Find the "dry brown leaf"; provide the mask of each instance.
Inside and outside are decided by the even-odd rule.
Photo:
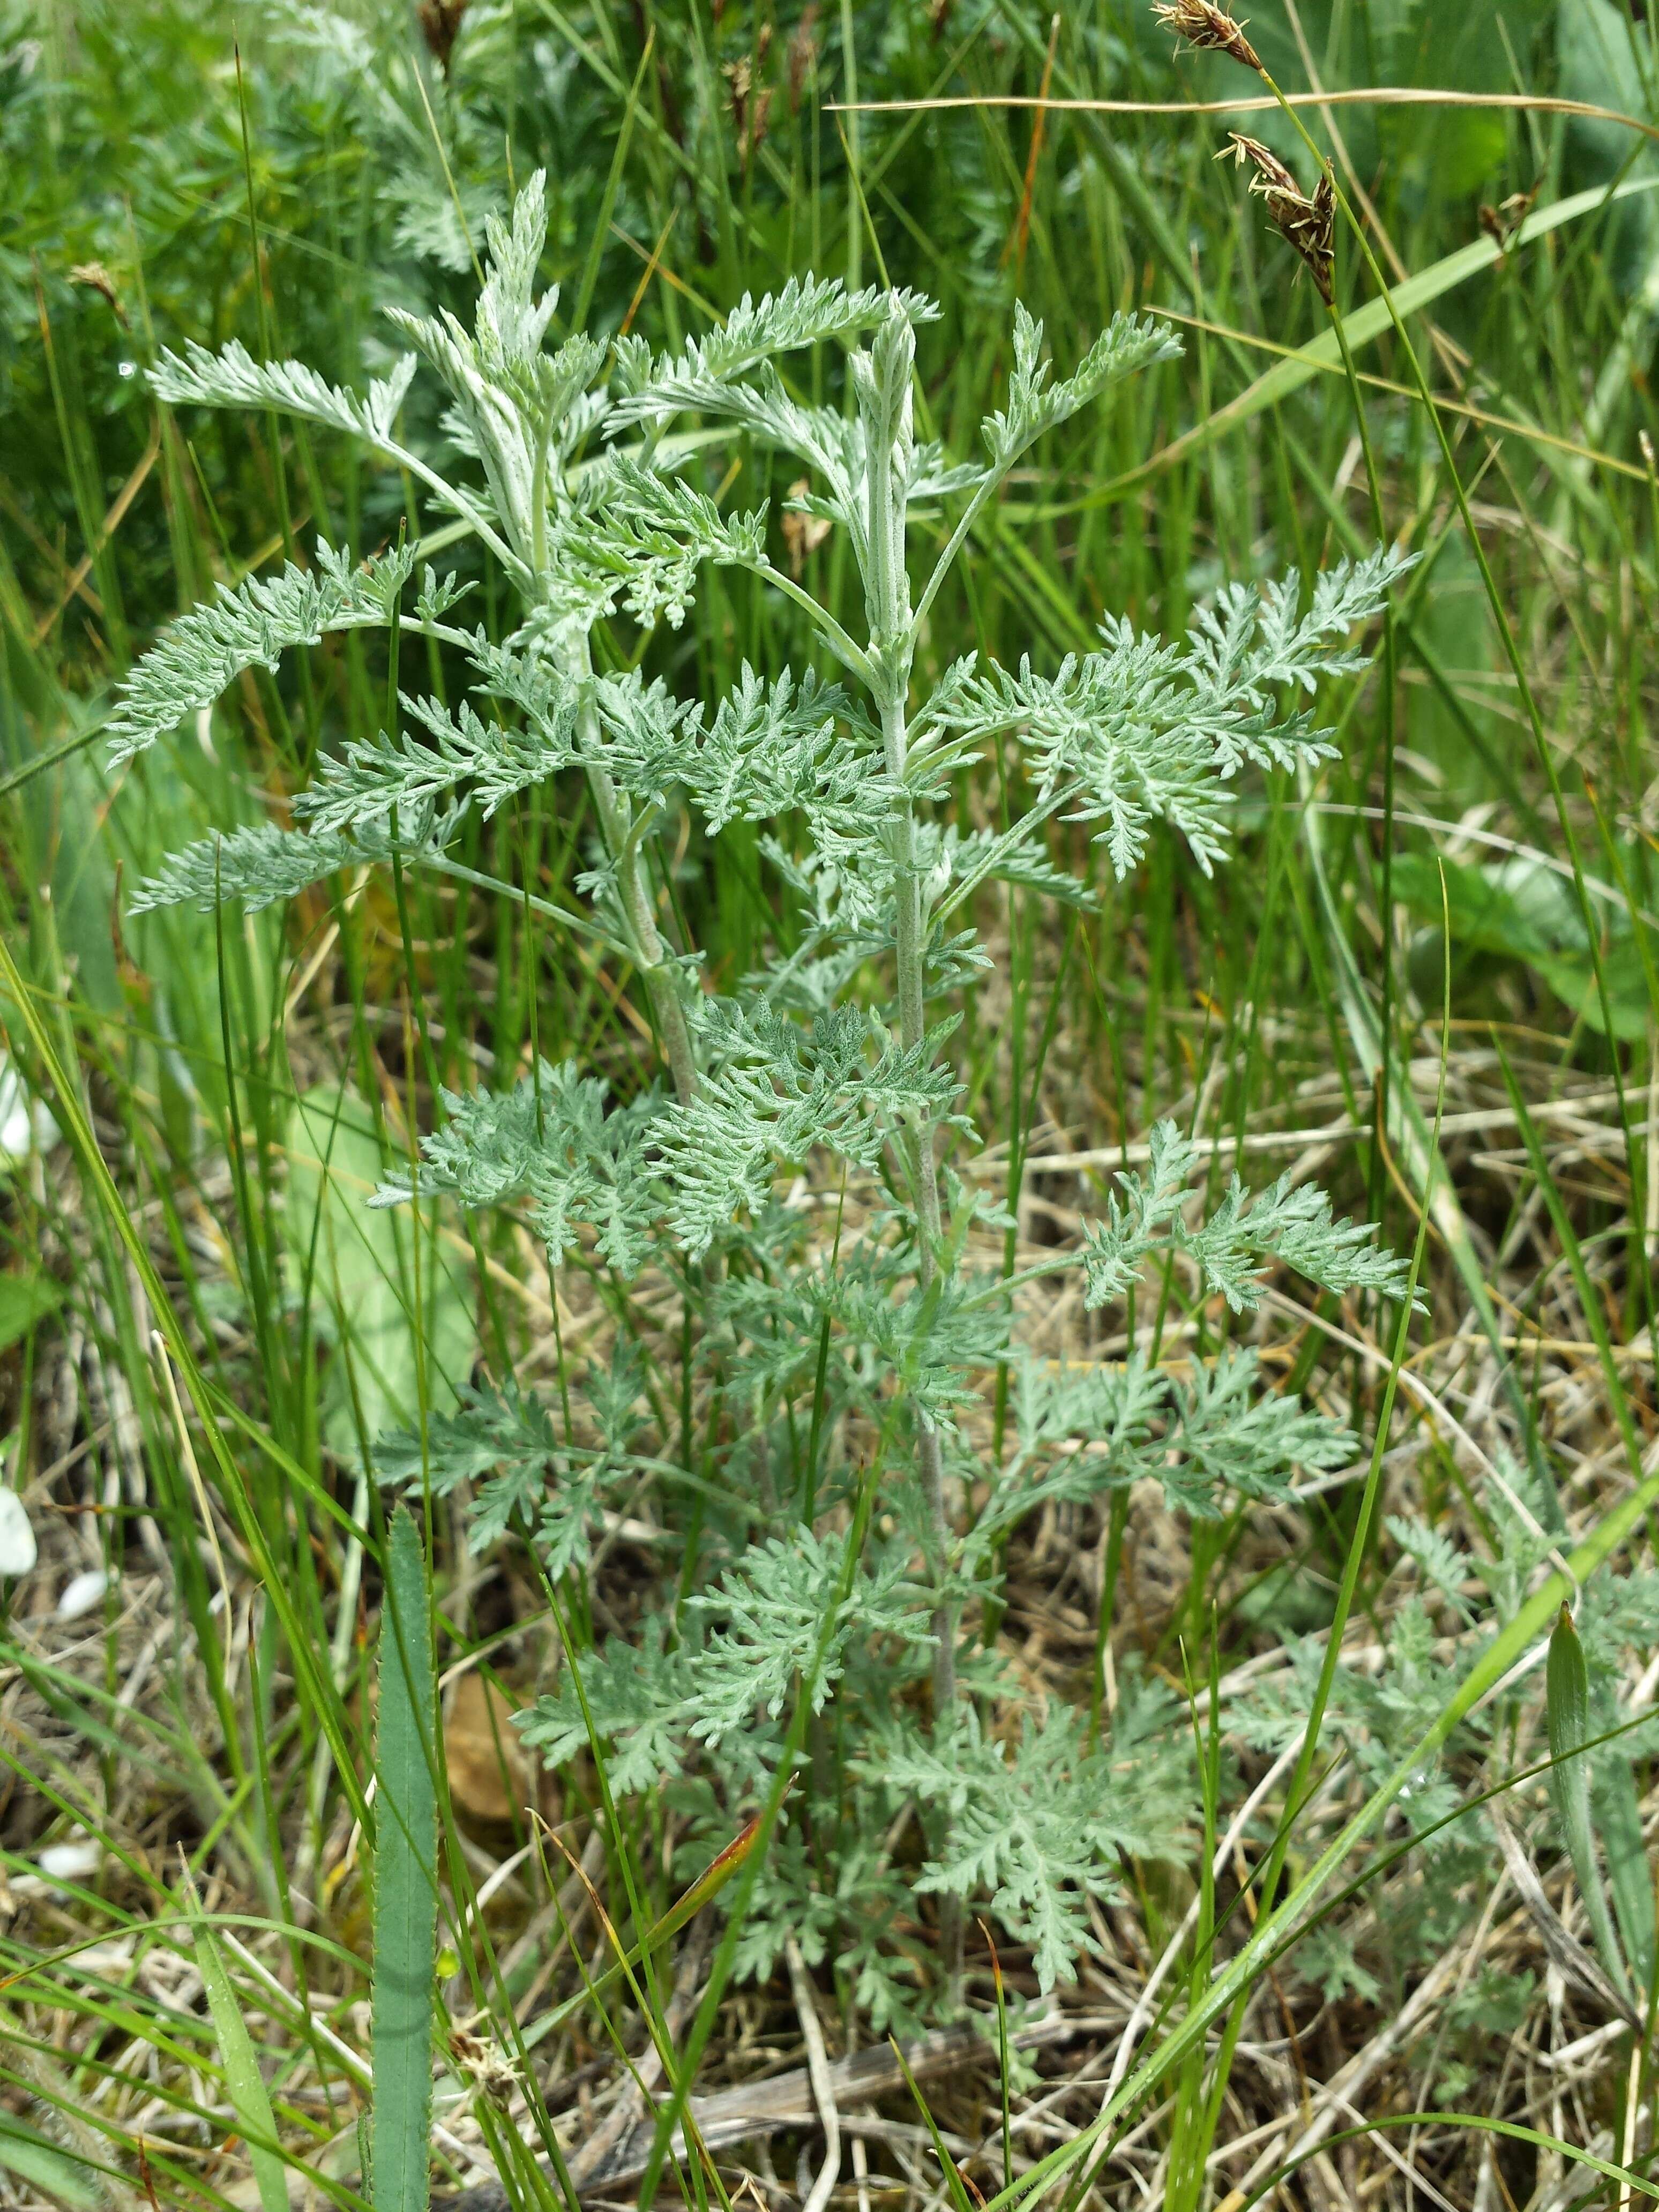
[[[791,574],[799,581],[807,556],[828,537],[831,525],[827,519],[786,508],[781,518],[781,528]],[[804,477],[790,486],[789,495],[792,499],[804,496],[811,489],[809,480]]]
[[[451,1695],[444,1729],[446,1766],[452,1800],[458,1812],[476,1821],[501,1826],[523,1816],[532,1795],[527,1759],[512,1719],[514,1705],[500,1689],[476,1671],[461,1677]]]

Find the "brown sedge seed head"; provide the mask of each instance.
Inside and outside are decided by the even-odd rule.
[[[1329,169],[1323,167],[1311,198],[1303,191],[1292,173],[1263,142],[1235,131],[1217,159],[1231,159],[1250,168],[1249,190],[1264,199],[1270,219],[1308,267],[1327,307],[1333,305],[1334,189]]]
[[[1209,0],[1155,0],[1153,13],[1158,21],[1196,50],[1222,52],[1259,74],[1263,74],[1261,62],[1244,34],[1244,27]]]

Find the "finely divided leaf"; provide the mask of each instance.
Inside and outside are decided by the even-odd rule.
[[[1202,1291],[1221,1293],[1234,1311],[1253,1310],[1260,1304],[1265,1277],[1275,1265],[1285,1265],[1336,1293],[1357,1287],[1397,1297],[1405,1289],[1407,1268],[1395,1256],[1374,1249],[1369,1225],[1335,1221],[1328,1197],[1312,1186],[1292,1186],[1288,1172],[1253,1198],[1236,1176],[1219,1207],[1197,1227],[1188,1227],[1182,1211],[1197,1152],[1167,1120],[1152,1131],[1151,1164],[1146,1173],[1119,1176],[1121,1194],[1109,1197],[1106,1222],[1085,1224],[1085,1304],[1095,1308],[1125,1294],[1152,1254],[1173,1249],[1195,1263]]]
[[[1048,429],[1058,426],[1111,386],[1156,363],[1179,357],[1182,349],[1176,334],[1152,318],[1120,313],[1096,341],[1072,377],[1051,383],[1048,365],[1041,358],[1043,325],[1032,319],[1022,302],[1016,302],[1012,367],[1005,407],[986,418],[981,430],[994,468],[1005,468]]]
[[[315,570],[289,563],[276,577],[247,577],[234,590],[221,583],[212,601],[202,603],[168,625],[123,684],[120,702],[109,725],[112,762],[125,762],[215,702],[238,676],[256,665],[275,673],[285,652],[300,644],[315,644],[329,631],[387,625],[392,604],[412,573],[415,556],[409,549],[395,550],[356,567],[319,538]]]
[[[246,826],[227,834],[216,832],[167,858],[158,873],[142,883],[129,904],[133,915],[185,903],[211,914],[222,899],[239,899],[250,913],[286,900],[330,874],[390,860],[395,851],[410,863],[433,857],[454,840],[461,821],[457,810],[437,814],[428,806],[415,805],[399,819],[398,837],[392,840],[389,816],[364,817],[354,835],[285,831],[272,822]]]

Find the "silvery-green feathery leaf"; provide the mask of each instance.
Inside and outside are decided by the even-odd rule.
[[[776,1721],[829,1632],[815,1677],[815,1708],[819,1711],[844,1671],[850,1646],[879,1638],[925,1645],[931,1638],[921,1593],[896,1563],[859,1574],[847,1599],[838,1598],[846,1539],[838,1532],[821,1537],[802,1528],[787,1543],[774,1537],[750,1548],[711,1589],[688,1601],[688,1632],[672,1653],[664,1650],[659,1616],[637,1646],[613,1635],[598,1656],[583,1659],[583,1686],[597,1732],[615,1751],[612,1788],[635,1790],[681,1772],[691,1742],[715,1753],[763,1720]],[[536,1701],[522,1724],[526,1739],[555,1770],[588,1749],[586,1723],[573,1688],[564,1686]]]
[[[575,759],[576,698],[572,689],[560,716],[529,731],[513,730],[498,722],[485,724],[465,699],[453,714],[436,699],[399,695],[404,711],[433,741],[426,744],[406,726],[394,737],[382,731],[374,741],[349,740],[340,756],[320,756],[313,784],[295,799],[294,813],[321,833],[339,832],[398,808],[399,815],[447,798],[463,783],[487,820],[507,798],[544,781]]]
[[[703,711],[701,702],[678,700],[659,678],[647,684],[638,670],[598,680],[591,688],[592,701],[603,736],[602,765],[620,788],[646,805],[661,810],[673,793],[695,777],[698,739]]]
[[[798,684],[787,670],[769,684],[744,661],[737,688],[721,701],[684,781],[714,834],[734,820],[769,822],[804,807],[849,805],[869,778],[872,752],[879,738],[838,684],[824,684],[810,670]],[[848,737],[841,737],[837,724],[849,725]]]
[[[1279,687],[1311,693],[1322,679],[1361,669],[1366,659],[1345,645],[1354,626],[1375,615],[1409,562],[1388,549],[1357,564],[1343,563],[1318,577],[1308,613],[1299,613],[1300,583],[1294,573],[1267,586],[1229,586],[1195,622],[1183,647],[1165,643],[1109,617],[1102,625],[1104,651],[1065,658],[1054,677],[1039,675],[1024,659],[1017,672],[994,665],[981,672],[970,660],[953,666],[927,711],[929,726],[978,743],[1013,729],[1034,756],[1045,787],[1063,791],[1073,819],[1104,821],[1099,836],[1120,878],[1139,862],[1152,822],[1164,819],[1180,832],[1206,873],[1225,853],[1229,783],[1246,761],[1276,769],[1328,756],[1331,742],[1304,710],[1280,711],[1274,695]]]
[[[623,599],[641,626],[650,628],[660,616],[678,629],[694,595],[696,568],[704,562],[761,570],[767,565],[763,508],[741,515],[724,515],[713,500],[678,476],[658,475],[618,456],[612,463],[605,505],[595,514],[591,557],[612,566],[625,581]]]
[[[908,1115],[946,1115],[958,1087],[956,1076],[936,1059],[939,1044],[953,1021],[908,1051],[872,1029],[871,1018],[855,1006],[835,1008],[803,1030],[764,1004],[709,1000],[696,1010],[708,1066],[696,1098],[667,1109],[660,1128],[664,1167],[672,1191],[671,1218],[690,1257],[698,1257],[738,1212],[763,1205],[779,1164],[799,1164],[820,1146],[865,1167],[872,1167],[893,1130]]]
[[[434,1499],[449,1496],[465,1484],[472,1489],[465,1528],[469,1550],[480,1555],[513,1525],[532,1527],[568,1455],[562,1452],[546,1408],[523,1395],[511,1380],[503,1387],[466,1385],[454,1413],[432,1416],[427,1420],[424,1450],[421,1436],[407,1431],[384,1433],[374,1442],[374,1463],[380,1480],[386,1486],[422,1485]]]
[[[1227,1348],[1212,1362],[1195,1362],[1188,1376],[1176,1379],[1172,1393],[1166,1460],[1153,1469],[1164,1485],[1166,1505],[1200,1518],[1218,1516],[1237,1496],[1281,1501],[1288,1498],[1297,1470],[1324,1473],[1346,1464],[1355,1450],[1355,1439],[1340,1425],[1287,1395],[1266,1387],[1255,1351]]]
[[[1168,326],[1151,318],[1120,313],[1100,336],[1070,378],[1051,382],[1048,365],[1041,359],[1043,329],[1019,301],[1015,304],[1013,365],[1004,406],[985,420],[981,432],[994,468],[1003,468],[1051,428],[1058,426],[1113,385],[1160,362],[1178,358],[1182,349],[1178,337]]]
[[[574,1246],[583,1224],[594,1230],[600,1254],[625,1276],[636,1273],[647,1254],[662,1201],[649,1151],[661,1108],[649,1092],[627,1106],[607,1110],[605,1085],[568,1061],[556,1067],[545,1062],[507,1093],[441,1094],[445,1125],[422,1140],[418,1175],[404,1170],[386,1179],[371,1202],[380,1206],[407,1202],[416,1195],[448,1194],[467,1206],[489,1206],[528,1197],[538,1231],[556,1261]]]
[[[234,590],[220,584],[214,597],[170,623],[124,682],[118,708],[108,726],[111,760],[124,763],[214,702],[244,671],[258,666],[275,674],[285,653],[298,645],[317,643],[328,632],[388,625],[392,609],[414,570],[415,555],[407,549],[396,550],[357,566],[319,538],[314,570],[289,563],[275,577],[247,577]],[[447,601],[428,572],[428,602],[435,614]]]
[[[1323,1472],[1347,1462],[1354,1440],[1338,1423],[1267,1386],[1255,1351],[1229,1348],[1184,1375],[1150,1367],[1139,1352],[1126,1362],[1056,1370],[1027,1358],[1021,1364],[1012,1401],[1022,1443],[1018,1458],[999,1479],[973,1532],[980,1546],[1048,1503],[1086,1503],[1149,1478],[1161,1483],[1167,1509],[1200,1518],[1217,1518],[1239,1498],[1288,1499],[1297,1471]]]
[[[1131,1721],[1123,1706],[1109,1747],[1088,1748],[1080,1717],[1056,1703],[1040,1725],[1029,1723],[1016,1746],[983,1735],[977,1711],[968,1706],[940,1741],[927,1747],[899,1740],[883,1748],[884,1777],[893,1789],[912,1791],[929,1805],[949,1805],[951,1819],[945,1854],[927,1863],[917,1887],[968,1898],[990,1892],[991,1910],[1017,1942],[1030,1945],[1041,1988],[1075,1979],[1078,1960],[1094,1949],[1086,1900],[1115,1896],[1119,1856],[1172,1856],[1189,1801],[1190,1765],[1181,1711],[1172,1696],[1141,1693],[1170,1741],[1161,1757],[1124,1758]]]
[[[187,343],[182,356],[164,350],[148,379],[157,397],[171,404],[271,410],[294,414],[360,437],[381,448],[392,445],[395,422],[417,365],[414,355],[401,356],[389,376],[372,381],[367,398],[331,384],[317,372],[298,361],[258,363],[240,341],[233,341],[216,353],[195,343]]]
[[[129,904],[133,914],[186,903],[210,914],[222,899],[238,899],[251,913],[289,899],[330,874],[391,860],[394,852],[410,862],[440,854],[460,831],[461,810],[435,811],[429,805],[414,805],[400,819],[394,842],[388,817],[366,817],[353,833],[287,831],[269,822],[224,833],[214,832],[167,859],[158,873],[142,883]]]
[[[1393,1297],[1404,1292],[1407,1272],[1403,1261],[1374,1248],[1370,1225],[1335,1221],[1328,1197],[1312,1186],[1292,1186],[1288,1173],[1253,1198],[1236,1176],[1220,1206],[1195,1229],[1187,1226],[1183,1211],[1198,1157],[1196,1148],[1166,1120],[1152,1130],[1149,1169],[1118,1176],[1119,1190],[1109,1198],[1106,1221],[1085,1224],[1085,1304],[1095,1308],[1125,1294],[1152,1254],[1174,1249],[1195,1262],[1203,1291],[1221,1293],[1234,1311],[1253,1310],[1261,1302],[1264,1277],[1277,1265],[1285,1265],[1334,1292],[1361,1287]]]
[[[452,396],[466,445],[483,465],[494,513],[515,556],[529,574],[538,575],[554,488],[551,467],[568,443],[562,435],[604,362],[604,346],[582,333],[570,338],[549,355],[544,340],[557,301],[556,289],[536,300],[533,282],[544,243],[547,222],[544,174],[538,170],[517,194],[509,222],[492,215],[487,226],[489,265],[471,333],[447,309],[431,318],[389,308],[391,318],[436,371]]]
[[[897,312],[915,321],[934,319],[939,311],[932,302],[915,293],[889,294],[873,286],[849,295],[840,279],[790,278],[778,293],[756,301],[746,293],[723,325],[653,363],[647,344],[637,337],[618,341],[616,349],[618,398],[613,416],[618,425],[659,418],[672,411],[714,412],[726,387],[775,356],[830,339],[853,337]]]
[[[1471,1618],[1471,1609],[1462,1589],[1469,1574],[1469,1558],[1446,1535],[1419,1519],[1390,1514],[1383,1524],[1404,1555],[1416,1564],[1426,1583],[1437,1589],[1464,1620]]]

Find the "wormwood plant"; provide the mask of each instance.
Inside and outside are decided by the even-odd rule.
[[[1166,1122],[1073,1249],[1018,1274],[978,1263],[974,1234],[1008,1224],[957,1171],[978,1139],[949,1046],[965,993],[990,963],[975,924],[994,882],[1085,907],[1091,885],[1054,857],[1048,824],[1082,823],[1121,878],[1167,823],[1206,874],[1224,857],[1237,779],[1329,754],[1310,701],[1320,681],[1363,666],[1352,635],[1377,611],[1401,563],[1387,551],[1302,581],[1227,586],[1177,643],[1109,618],[1098,648],[1047,671],[957,659],[922,684],[917,656],[942,586],[1013,465],[1076,412],[1179,349],[1155,320],[1120,314],[1067,378],[1044,362],[1042,328],[1017,308],[1006,392],[975,457],[953,461],[917,428],[916,332],[936,312],[918,295],[795,280],[673,354],[576,332],[551,343],[555,295],[534,296],[545,217],[538,177],[495,224],[474,326],[396,314],[411,350],[362,398],[295,363],[259,364],[240,348],[166,358],[155,380],[168,400],[284,410],[358,437],[411,473],[485,548],[517,594],[517,626],[496,636],[458,617],[464,589],[396,550],[359,563],[319,543],[313,567],[246,583],[176,623],[131,679],[117,719],[117,757],[133,756],[249,669],[333,630],[392,628],[431,639],[467,670],[471,701],[404,696],[399,726],[319,762],[289,831],[270,823],[210,837],[177,856],[136,902],[275,901],[337,871],[398,860],[521,897],[555,929],[580,933],[641,978],[660,1060],[622,1097],[575,1063],[537,1065],[513,1090],[442,1096],[418,1158],[374,1200],[523,1208],[557,1265],[580,1255],[617,1293],[646,1274],[673,1285],[686,1312],[669,1392],[625,1332],[568,1400],[542,1403],[505,1371],[469,1380],[459,1411],[377,1448],[381,1477],[470,1495],[470,1541],[528,1544],[576,1624],[594,1530],[651,1484],[682,1557],[638,1632],[584,1648],[526,1719],[526,1736],[555,1767],[601,1747],[614,1793],[671,1789],[688,1851],[710,1853],[799,1750],[800,1771],[740,1929],[736,1969],[764,1974],[791,1933],[884,2028],[950,1989],[969,1902],[1031,1949],[1042,1985],[1071,1976],[1123,1856],[1178,1856],[1193,1797],[1185,1729],[1167,1692],[1127,1671],[1108,1731],[1057,1702],[1033,1708],[980,1626],[1014,1528],[1049,1501],[1094,1502],[1149,1475],[1189,1515],[1285,1493],[1294,1469],[1339,1464],[1352,1441],[1231,1348],[1179,1375],[1141,1349],[1120,1364],[1038,1360],[1021,1344],[1019,1291],[1036,1276],[1080,1269],[1088,1307],[1118,1306],[1155,1270],[1246,1314],[1280,1265],[1332,1290],[1399,1293],[1404,1273],[1312,1188],[1231,1189],[1206,1218],[1194,1218],[1194,1146]],[[706,564],[744,569],[791,603],[814,642],[814,665],[744,672],[729,696],[686,700],[632,667],[627,631],[681,624]],[[690,815],[714,843],[732,823],[756,824],[775,908],[768,963],[722,996],[670,924],[668,866]],[[728,435],[776,450],[808,477],[795,507],[843,532],[863,588],[856,635],[771,561],[766,514],[723,509],[703,459]],[[465,825],[543,786],[562,809],[585,776],[598,831],[568,908],[483,877],[461,858]],[[1024,750],[1031,803],[1006,830],[963,818],[964,770],[1006,740]],[[445,453],[404,441],[402,404],[422,359],[447,392]],[[791,357],[825,344],[847,349],[843,404],[807,405],[788,380]],[[1010,1415],[988,1449],[983,1398],[1001,1375]],[[916,1893],[938,1896],[938,1943],[919,1928]],[[798,1698],[814,1718],[804,1745],[788,1733]]]

